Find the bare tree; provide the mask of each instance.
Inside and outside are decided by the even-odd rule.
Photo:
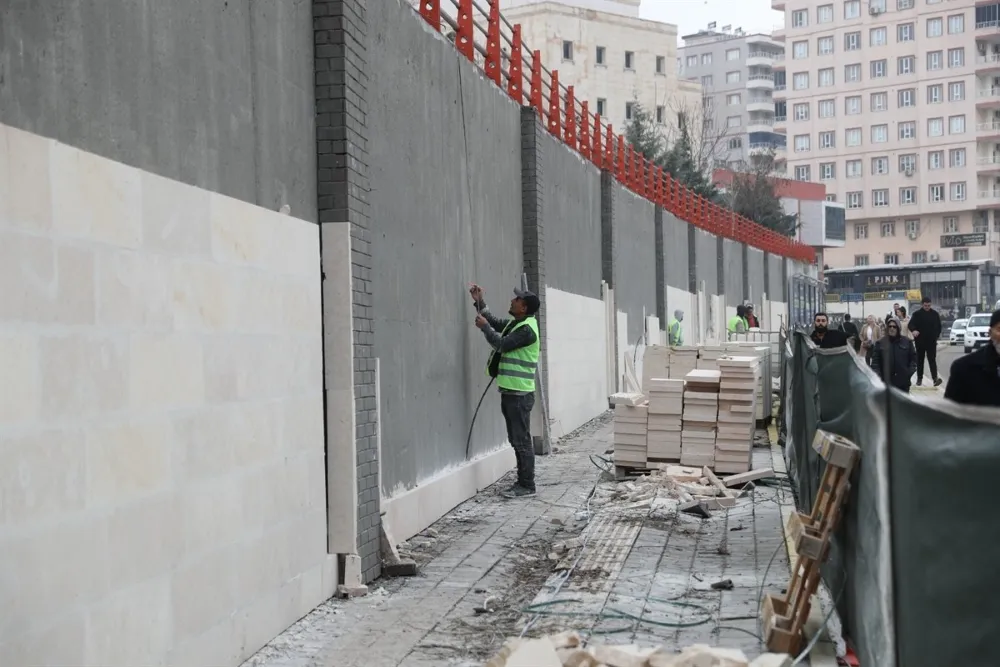
[[[705,104],[706,98],[693,102],[675,94],[669,101],[669,108],[675,119],[685,118],[692,159],[699,170],[710,175],[711,171],[719,162],[725,162],[729,151],[728,145],[731,138],[730,128],[726,125],[725,119],[720,120],[712,104]],[[670,128],[666,138],[671,147],[681,139],[680,122]]]

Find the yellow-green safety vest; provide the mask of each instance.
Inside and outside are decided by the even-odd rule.
[[[669,329],[668,333],[669,341],[669,345],[674,346],[678,346],[683,345],[683,333],[680,322],[676,318],[672,318],[669,323]]]
[[[748,331],[749,327],[747,321],[743,318],[739,317],[738,315],[734,315],[729,321],[727,327],[729,333],[737,333],[737,324],[742,323],[744,332]]]
[[[529,393],[535,391],[535,378],[540,349],[540,337],[536,318],[530,316],[519,322],[511,321],[504,329],[501,335],[506,335],[520,327],[529,326],[535,335],[535,342],[530,345],[507,352],[501,354],[498,373],[496,379],[498,387],[505,390]],[[487,363],[486,371],[489,375],[490,363],[497,351],[493,351]]]

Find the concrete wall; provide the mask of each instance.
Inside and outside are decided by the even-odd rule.
[[[614,283],[616,307],[628,315],[627,332],[629,345],[633,346],[643,333],[645,328],[644,315],[656,315],[656,256],[654,221],[654,205],[615,183],[610,186],[614,210]]]
[[[706,295],[721,294],[724,287],[720,285],[718,279],[719,261],[716,237],[700,229],[692,228],[694,234],[695,276],[695,288],[701,290],[701,282],[704,282]]]
[[[0,88],[0,122],[46,136],[129,165],[274,210],[288,203],[294,216],[316,220],[316,152],[314,118],[313,21],[311,3],[274,0],[207,2],[196,0],[148,3],[125,0],[54,0],[47,2],[12,1],[4,4],[0,33],[2,77]]]
[[[683,339],[685,344],[693,343],[696,302],[690,289],[691,268],[689,243],[690,237],[690,225],[666,211],[662,211],[662,247],[663,263],[664,307],[660,322],[664,328],[668,327],[675,310],[683,310],[685,315],[682,325]]]
[[[747,265],[746,268],[746,274],[748,278],[748,295],[751,302],[757,304],[761,302],[763,293],[768,292],[765,281],[765,255],[763,251],[755,248],[747,247],[746,252]],[[769,299],[772,295],[768,294]]]
[[[743,303],[745,290],[743,280],[744,271],[743,248],[741,243],[727,239],[722,239],[722,256],[724,276],[724,292],[727,311],[731,310],[734,315],[735,307]]]
[[[380,367],[380,419],[382,492],[392,497],[466,462],[466,436],[476,405],[489,380],[484,371],[489,348],[473,321],[475,313],[467,291],[470,280],[482,284],[495,314],[503,317],[522,272],[520,110],[504,93],[482,77],[442,36],[432,36],[410,7],[394,0],[368,4],[368,22],[378,27],[369,50],[369,80],[380,83],[369,90],[368,112],[370,171],[374,190],[369,194],[373,232],[374,344]],[[501,448],[507,438],[494,389],[479,412],[473,437],[472,457]]]
[[[787,278],[784,274],[783,262],[783,258],[769,253],[766,257],[768,272],[767,294],[772,301],[784,301]]]
[[[6,293],[0,301],[0,480],[0,549],[5,574],[0,576],[0,665],[235,665],[334,592],[337,581],[336,560],[327,555],[318,226],[127,166],[43,137],[0,125],[0,282]]]

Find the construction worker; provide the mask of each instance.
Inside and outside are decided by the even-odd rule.
[[[483,298],[483,289],[474,283],[469,290],[478,311],[475,324],[481,330],[492,349],[487,365],[487,373],[496,380],[501,396],[501,411],[505,420],[508,438],[515,453],[517,468],[517,482],[500,494],[506,498],[520,498],[535,495],[533,440],[530,433],[530,414],[534,403],[535,381],[540,349],[539,329],[536,317],[540,306],[539,298],[530,291],[515,289],[509,308],[510,319],[495,317],[489,310]]]
[[[749,328],[746,316],[746,307],[740,304],[736,309],[736,315],[730,318],[727,325],[727,330],[730,335],[737,333],[745,333]]]
[[[681,326],[684,316],[683,310],[678,309],[674,311],[674,317],[669,321],[668,337],[670,346],[679,346],[683,345],[683,332]]]

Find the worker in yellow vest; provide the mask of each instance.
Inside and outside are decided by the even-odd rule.
[[[746,316],[746,308],[742,305],[738,305],[736,311],[736,315],[730,318],[727,324],[727,330],[730,335],[737,333],[745,333],[749,328]]]
[[[469,290],[478,311],[475,324],[483,333],[492,350],[485,371],[496,380],[501,396],[501,411],[505,420],[508,438],[515,453],[517,468],[517,482],[500,494],[506,498],[520,498],[535,495],[533,440],[530,433],[530,414],[534,404],[535,380],[540,350],[540,342],[537,315],[540,305],[540,299],[531,291],[515,289],[509,308],[510,319],[500,318],[490,312],[483,298],[483,289],[474,283]]]

